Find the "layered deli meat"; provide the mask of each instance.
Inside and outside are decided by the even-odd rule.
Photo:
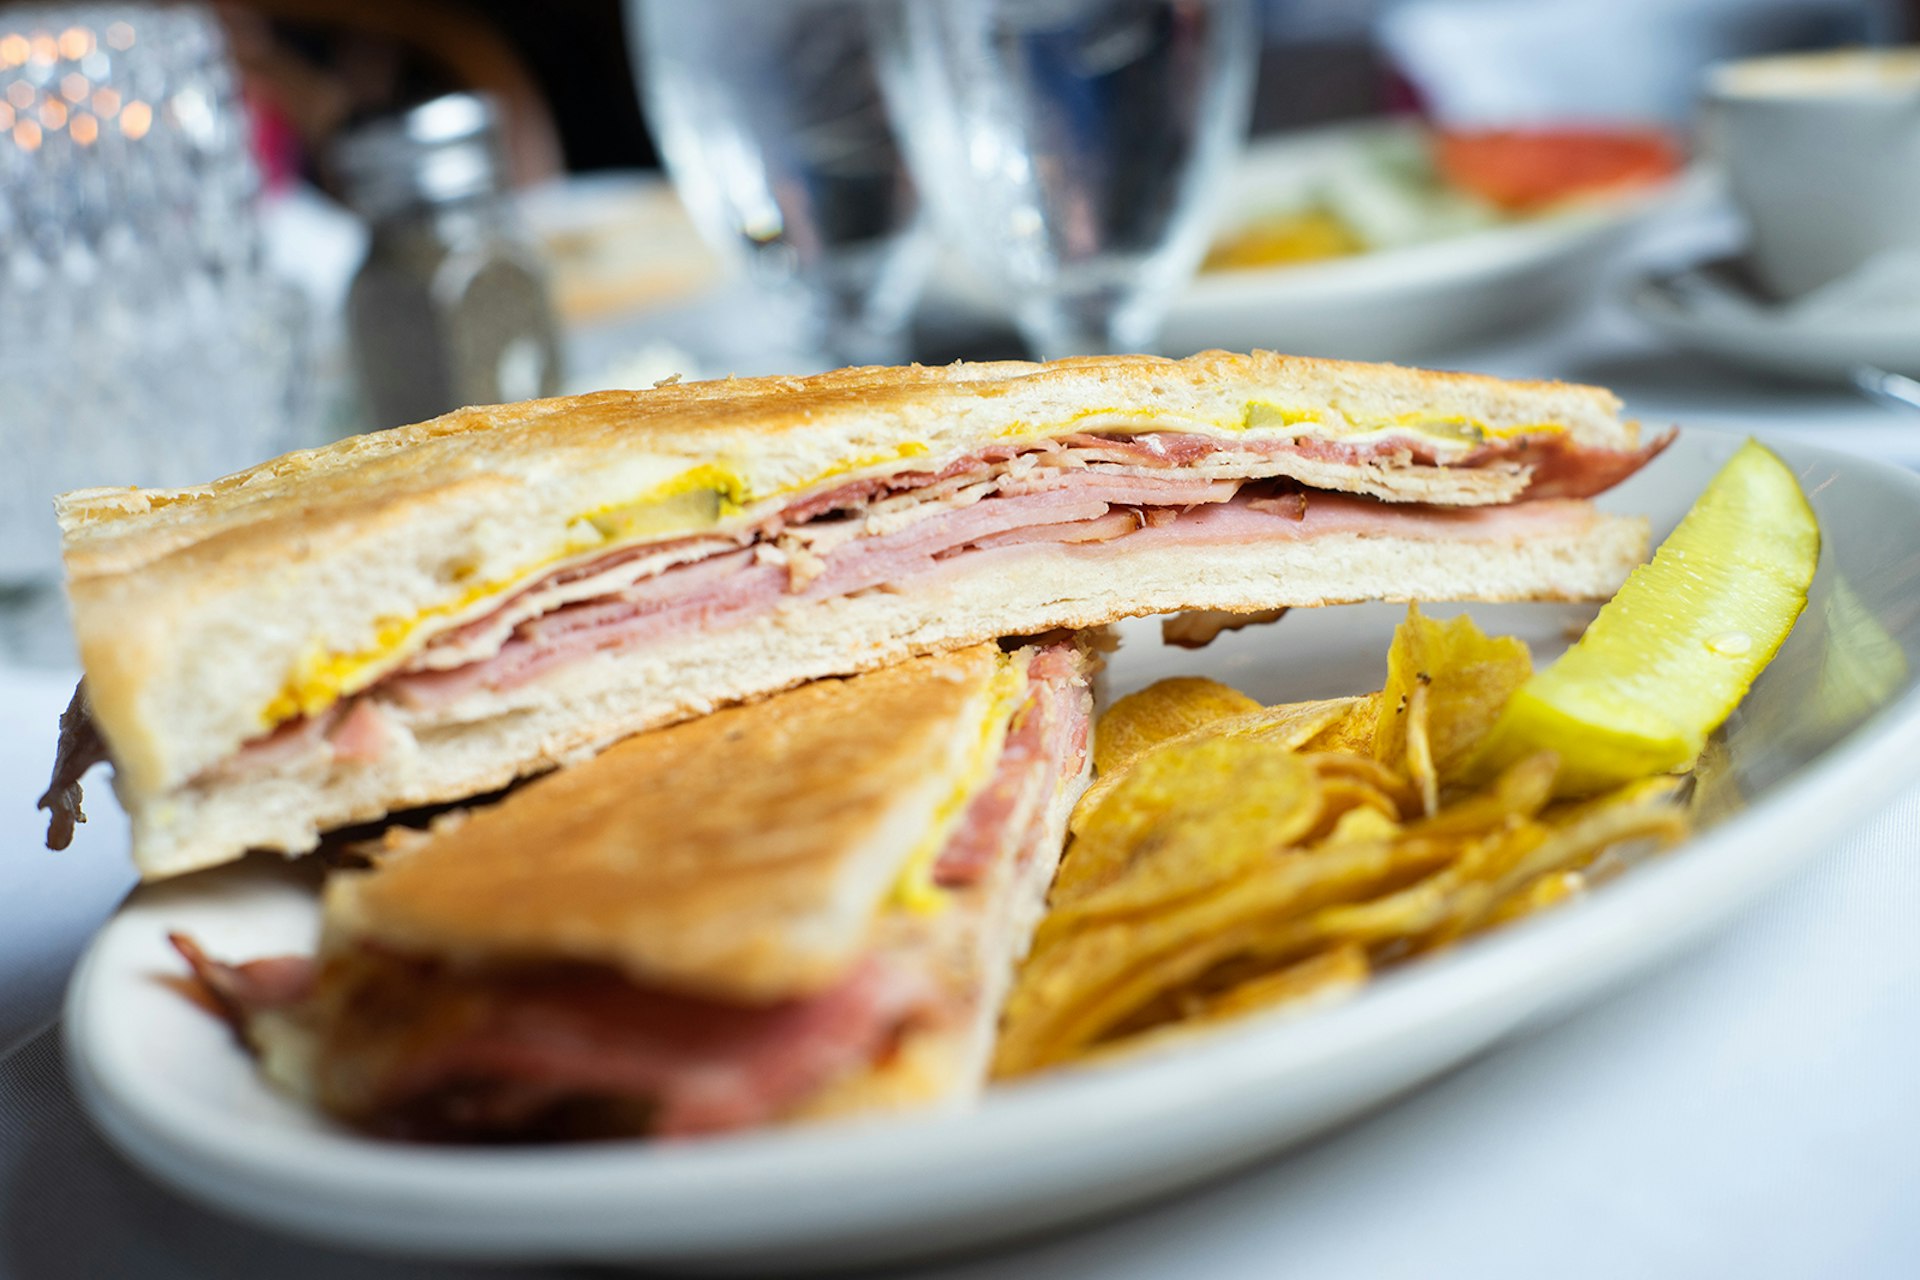
[[[1309,539],[1334,533],[1393,534],[1431,539],[1513,537],[1587,518],[1585,498],[1615,485],[1661,450],[1667,438],[1627,451],[1580,447],[1557,434],[1486,443],[1439,467],[1432,443],[1410,438],[1359,445],[1317,440],[1252,442],[1153,432],[1130,436],[1079,435],[989,448],[943,467],[860,479],[806,495],[743,529],[615,550],[556,569],[514,590],[483,614],[433,636],[400,667],[318,715],[296,719],[246,747],[228,767],[269,766],[325,740],[339,759],[376,759],[384,741],[382,717],[394,709],[417,721],[455,712],[464,698],[516,688],[583,657],[746,621],[783,605],[922,581],[966,558],[1018,554],[1042,544],[1074,546],[1094,555],[1159,542],[1235,542]],[[1395,500],[1390,477],[1411,464],[1440,489],[1445,504]],[[1293,474],[1320,475],[1328,465],[1339,467],[1355,494],[1305,488]]]
[[[456,968],[361,941],[319,959],[283,956],[230,965],[211,959],[188,937],[173,938],[209,998],[272,1068],[276,1058],[301,1063],[311,1076],[286,1082],[352,1123],[383,1135],[430,1140],[489,1140],[626,1135],[687,1136],[746,1128],[781,1120],[837,1080],[885,1065],[909,1033],[973,1019],[978,990],[955,984],[938,927],[889,934],[895,945],[875,948],[824,990],[768,1004],[739,1004],[640,984],[607,967],[579,964]],[[987,778],[955,821],[933,865],[933,879],[953,900],[944,914],[955,928],[975,927],[968,917],[1007,901],[992,883],[1041,855],[1045,804],[1084,769],[1093,709],[1087,676],[1070,643],[1044,647],[1030,660],[1027,689]],[[896,945],[902,937],[921,940],[921,947]]]
[[[1415,433],[1360,443],[1314,439],[1226,439],[1193,433],[1075,434],[996,445],[937,467],[864,477],[800,494],[738,527],[584,555],[523,583],[426,637],[358,691],[281,722],[202,774],[202,779],[279,767],[323,749],[342,761],[378,761],[398,715],[411,727],[461,721],[463,710],[588,656],[744,622],[788,604],[925,582],[936,575],[1049,546],[1085,556],[1109,555],[1151,544],[1301,540],[1342,533],[1434,539],[1516,539],[1591,518],[1585,499],[1620,482],[1665,447],[1671,435],[1627,451],[1580,445],[1559,432],[1523,433],[1451,449]],[[43,806],[60,815],[75,808],[85,755],[63,752]]]

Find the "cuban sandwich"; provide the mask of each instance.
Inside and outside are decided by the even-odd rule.
[[[1143,357],[849,370],[802,379],[727,379],[464,410],[431,421],[291,455],[202,486],[176,490],[92,489],[59,500],[68,588],[84,671],[46,800],[60,844],[78,810],[78,775],[109,759],[142,874],[161,878],[264,849],[302,853],[333,828],[487,792],[592,754],[619,739],[798,685],[1009,637],[1186,610],[1245,613],[1368,599],[1598,599],[1609,595],[1647,551],[1645,521],[1601,512],[1590,501],[1657,453],[1604,390],[1260,354],[1212,353],[1177,361]]]
[[[370,870],[336,872],[326,882],[319,955],[224,963],[175,937],[202,982],[280,1084],[353,1125],[382,1135],[442,1140],[684,1136],[915,1105],[963,1105],[981,1090],[1012,967],[1027,949],[1090,766],[1092,636],[1003,647],[988,643],[846,679],[830,679],[623,741],[592,760],[527,783],[498,802],[445,816],[425,833],[391,829]]]

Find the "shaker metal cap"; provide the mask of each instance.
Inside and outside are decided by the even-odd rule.
[[[441,96],[397,114],[361,125],[341,140],[335,157],[351,204],[367,215],[379,215],[410,204],[451,201],[498,189],[502,176],[497,113],[488,99],[476,94],[456,93]]]

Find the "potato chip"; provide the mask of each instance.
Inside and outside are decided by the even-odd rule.
[[[1689,826],[1683,809],[1673,799],[1680,780],[1661,777],[1627,785],[1604,797],[1572,806],[1564,814],[1552,815],[1551,837],[1506,874],[1496,888],[1501,895],[1512,891],[1528,880],[1555,870],[1580,867],[1604,850],[1629,840],[1650,839],[1667,846],[1685,836]]]
[[[1532,818],[1547,808],[1558,768],[1556,756],[1541,752],[1516,762],[1501,774],[1490,789],[1461,798],[1434,816],[1408,825],[1409,836],[1436,839],[1478,834],[1507,824],[1515,818]]]
[[[1636,780],[1599,795],[1573,800],[1556,801],[1543,811],[1544,820],[1557,827],[1565,827],[1603,811],[1628,805],[1681,804],[1684,796],[1691,790],[1694,780],[1691,774],[1663,774]]]
[[[1453,898],[1449,917],[1434,927],[1423,946],[1439,945],[1486,926],[1502,900],[1520,892],[1529,883],[1565,871],[1582,869],[1604,851],[1627,841],[1651,839],[1665,846],[1683,837],[1688,827],[1684,812],[1674,801],[1670,791],[1642,783],[1631,784],[1595,801],[1569,806],[1537,828],[1543,835],[1500,868],[1487,867]]]
[[[1079,801],[1070,822],[1070,828],[1076,835],[1084,829],[1085,823],[1131,768],[1147,755],[1180,744],[1189,745],[1216,737],[1255,740],[1293,751],[1352,712],[1354,705],[1365,700],[1357,697],[1263,707],[1213,720],[1149,746],[1144,750],[1105,769]],[[1096,727],[1096,760],[1107,729],[1109,711]]]
[[[1385,689],[1373,695],[1250,709],[1244,696],[1208,680],[1166,680],[1121,703],[1101,722],[1100,776],[1073,813],[1071,842],[1044,922],[1008,1001],[994,1071],[1003,1076],[1145,1048],[1256,1009],[1305,1006],[1356,990],[1379,968],[1563,903],[1622,865],[1643,839],[1673,841],[1687,828],[1679,777],[1645,779],[1578,802],[1555,802],[1562,762],[1549,751],[1518,758],[1478,790],[1466,790],[1465,766],[1532,664],[1519,640],[1487,637],[1466,617],[1440,623],[1414,609],[1395,634]]]
[[[1302,840],[1303,845],[1316,845],[1333,839],[1337,832],[1347,832],[1343,839],[1389,839],[1398,833],[1401,822],[1412,806],[1407,783],[1366,757],[1319,753],[1305,757],[1320,779],[1321,816],[1314,828]],[[1356,811],[1372,815],[1372,822],[1361,819],[1348,820]]]
[[[1321,911],[1313,923],[1324,935],[1378,945],[1401,939],[1411,948],[1430,944],[1436,936],[1447,936],[1482,916],[1504,892],[1497,883],[1554,836],[1553,828],[1534,820],[1550,796],[1555,770],[1554,757],[1544,753],[1515,763],[1489,792],[1454,805],[1432,818],[1407,825],[1403,839],[1409,845],[1424,843],[1455,850],[1445,866],[1426,878],[1379,900]]]
[[[1564,827],[1605,806],[1627,803],[1668,804],[1684,812],[1683,826],[1690,829],[1699,825],[1699,816],[1693,807],[1697,796],[1695,775],[1666,775],[1638,781],[1599,797],[1581,801],[1554,803],[1542,816],[1551,826]],[[1598,885],[1628,870],[1646,850],[1644,843],[1624,841],[1600,848],[1577,865],[1589,886]]]
[[[1371,974],[1365,951],[1359,947],[1345,946],[1311,954],[1292,964],[1245,979],[1207,997],[1190,997],[1173,1020],[1166,1020],[1100,1042],[1083,1055],[1086,1062],[1100,1062],[1185,1042],[1190,1036],[1252,1013],[1297,1015],[1349,997],[1364,986]]]
[[[1319,820],[1319,781],[1311,768],[1294,754],[1257,740],[1222,738],[1156,750],[1129,772],[1087,821],[1067,853],[1052,892],[1052,912],[1042,926],[1042,935],[1060,932],[1086,921],[1148,910],[1207,889],[1237,875],[1301,839]]]
[[[1410,604],[1407,618],[1398,628],[1388,654],[1388,673],[1378,706],[1372,753],[1376,759],[1393,766],[1406,757],[1408,712],[1415,687],[1426,687],[1428,749],[1441,786],[1459,779],[1471,755],[1499,715],[1510,697],[1531,674],[1531,659],[1525,643],[1513,637],[1487,637],[1466,614],[1444,622],[1426,617]]]
[[[1336,905],[1317,912],[1310,923],[1321,936],[1371,946],[1404,939],[1412,944],[1480,905],[1481,898],[1473,886],[1517,863],[1531,848],[1546,839],[1545,829],[1528,823],[1521,827],[1457,842],[1458,856],[1450,864],[1406,887],[1367,902]]]
[[[1421,810],[1420,794],[1405,777],[1366,756],[1343,753],[1315,752],[1305,756],[1324,780],[1347,779],[1361,783],[1387,796],[1402,817],[1412,816]]]
[[[1308,743],[1339,726],[1362,705],[1370,701],[1369,697],[1347,697],[1276,705],[1214,725],[1217,731],[1235,736],[1251,738],[1293,751],[1303,751]]]
[[[1406,749],[1405,772],[1419,790],[1422,814],[1433,817],[1439,810],[1439,779],[1434,762],[1429,732],[1429,684],[1422,678],[1417,680],[1408,697],[1404,728]]]
[[[1236,985],[1205,1002],[1193,1016],[1200,1021],[1218,1021],[1278,1005],[1309,1001],[1318,1004],[1356,989],[1370,977],[1370,968],[1364,948],[1349,945],[1337,947]]]
[[[1273,778],[1289,792],[1312,788],[1312,781],[1290,755],[1256,744],[1249,745],[1230,739],[1202,735],[1162,744],[1144,753],[1136,765],[1113,776],[1097,794],[1090,788],[1075,810],[1076,836],[1068,846],[1050,898],[1056,908],[1098,890],[1123,874],[1169,817],[1204,819],[1208,806],[1235,795],[1247,781],[1241,774]]]
[[[1340,814],[1327,833],[1313,843],[1320,845],[1327,845],[1390,841],[1399,834],[1400,828],[1396,822],[1371,806],[1357,806]]]
[[[1384,842],[1282,852],[1229,883],[1143,918],[1098,922],[1041,937],[1020,973],[1007,1007],[995,1069],[1002,1074],[1018,1074],[1068,1059],[1159,997],[1186,987],[1212,968],[1243,953],[1279,954],[1277,939],[1305,913],[1330,904],[1364,899],[1431,867],[1445,849],[1433,842],[1405,846]],[[1311,944],[1312,934],[1301,933],[1295,941]]]
[[[1313,846],[1331,839],[1350,815],[1359,812],[1371,814],[1377,821],[1372,824],[1349,823],[1345,828],[1351,840],[1355,831],[1366,830],[1368,839],[1391,839],[1399,830],[1399,811],[1392,798],[1383,792],[1365,783],[1350,779],[1337,778],[1319,782],[1320,809],[1316,822],[1299,840],[1302,845]]]
[[[1708,740],[1689,775],[1692,781],[1688,802],[1689,811],[1694,822],[1701,827],[1710,826],[1740,810],[1747,802],[1740,775],[1724,740],[1717,735]]]
[[[1496,903],[1484,920],[1481,927],[1490,929],[1506,924],[1580,896],[1588,889],[1587,879],[1583,872],[1574,869],[1549,873],[1532,881]]]
[[[1163,680],[1117,700],[1098,720],[1094,750],[1095,768],[1102,774],[1115,772],[1148,749],[1218,719],[1263,710],[1260,702],[1220,682],[1200,677],[1177,677]]]
[[[1343,700],[1346,705],[1343,714],[1300,745],[1302,750],[1308,752],[1349,752],[1371,757],[1381,695],[1376,693]]]

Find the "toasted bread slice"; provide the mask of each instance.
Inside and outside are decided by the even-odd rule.
[[[638,979],[748,1000],[812,992],[836,979],[867,941],[868,926],[912,852],[937,832],[955,795],[963,793],[1025,686],[1025,656],[983,645],[908,662],[852,679],[823,679],[770,699],[630,738],[590,761],[536,780],[498,805],[474,810],[393,853],[373,874],[338,877],[329,889],[328,927],[359,939],[455,959],[533,957],[610,965]]]

